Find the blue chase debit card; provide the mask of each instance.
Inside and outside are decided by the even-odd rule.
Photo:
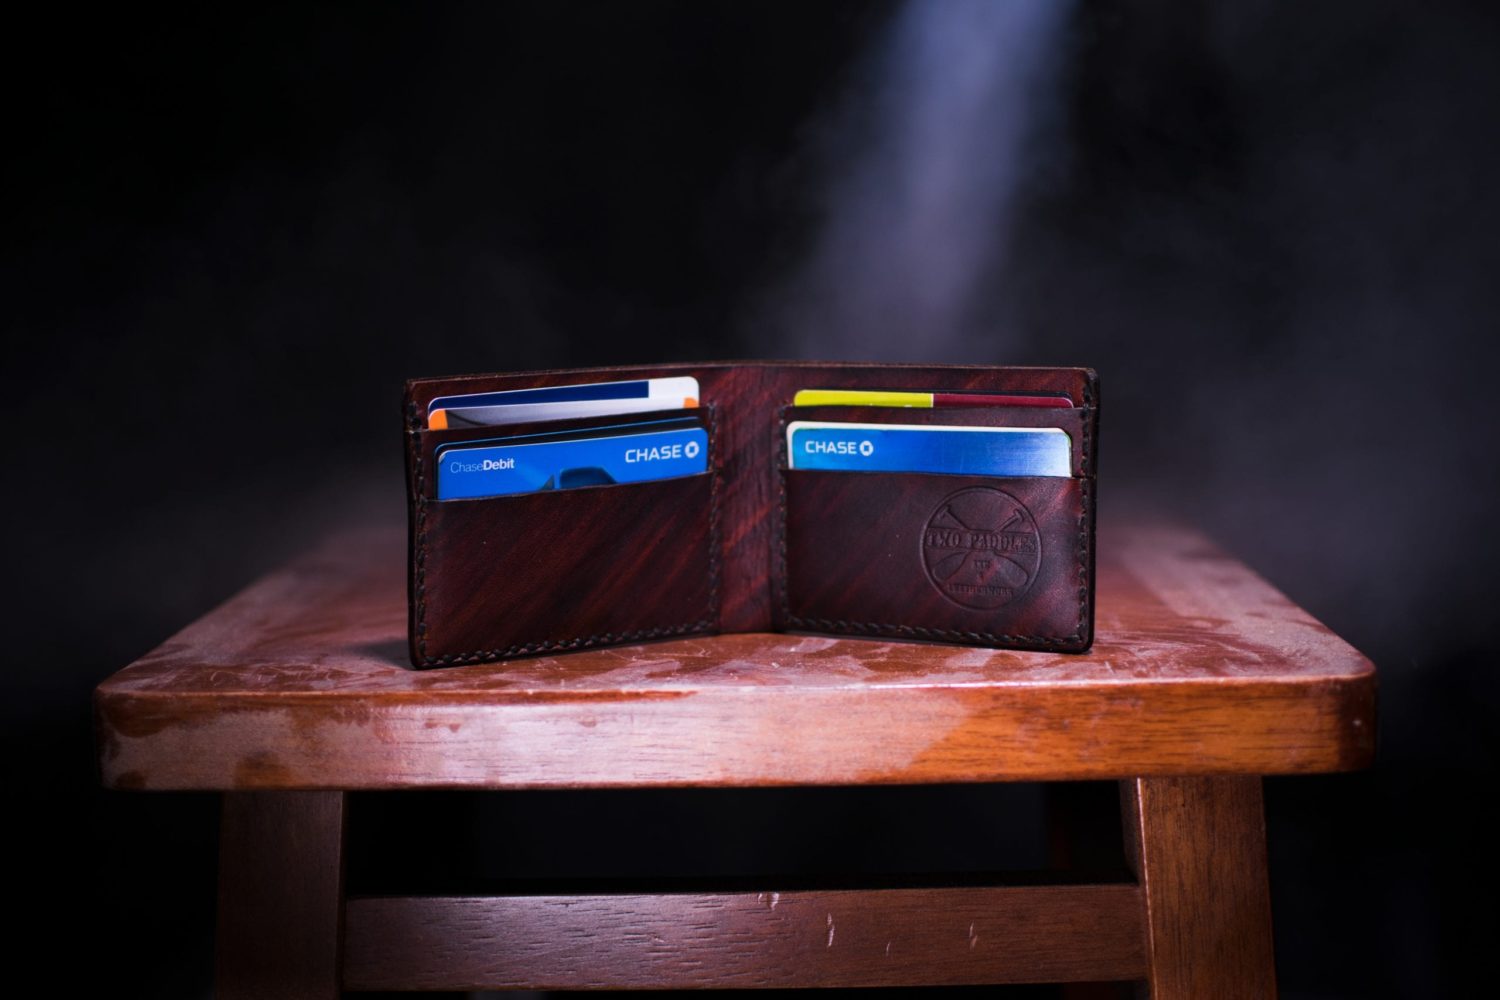
[[[1058,428],[1033,428],[879,424],[796,421],[787,426],[789,468],[866,472],[905,472],[1004,476],[1034,476],[1067,477],[1071,475],[1071,441],[1067,432]]]
[[[499,440],[476,445],[468,442],[440,449],[437,456],[437,500],[487,497],[584,486],[639,482],[693,475],[707,470],[708,436],[702,426],[678,426],[662,430],[649,423],[596,430],[570,436],[551,434]]]

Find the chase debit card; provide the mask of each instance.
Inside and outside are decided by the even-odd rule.
[[[477,445],[454,445],[440,450],[435,458],[437,500],[487,497],[585,486],[630,483],[694,475],[708,470],[708,437],[705,428],[697,426],[660,430],[643,430],[644,424],[614,429],[615,433],[594,431],[587,437],[560,438],[549,434],[546,440],[511,439]]]

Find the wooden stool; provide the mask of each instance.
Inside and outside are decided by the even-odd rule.
[[[1189,530],[1105,525],[1099,536],[1097,644],[1084,656],[766,634],[699,638],[427,672],[405,666],[404,538],[395,530],[343,538],[252,587],[98,687],[96,705],[103,780],[112,789],[217,789],[224,793],[216,987],[220,997],[334,997],[342,990],[860,986],[1140,980],[1156,998],[1272,997],[1275,990],[1260,775],[1330,772],[1367,766],[1374,751],[1374,669],[1362,656],[1242,566]],[[346,791],[364,789],[646,788],[1056,781],[1118,778],[1124,790],[1126,846],[1135,880],[1113,884],[726,893],[346,899],[342,882]]]

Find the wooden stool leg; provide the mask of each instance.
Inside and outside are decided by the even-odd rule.
[[[226,792],[222,812],[215,993],[219,1000],[246,998],[334,998],[339,997],[343,902],[343,849],[346,794],[342,792],[295,792]]]
[[[1148,778],[1122,783],[1126,852],[1141,885],[1147,909],[1149,987],[1152,1000],[1192,1000],[1209,996],[1226,1000],[1262,1000],[1276,995],[1261,785],[1260,778]]]

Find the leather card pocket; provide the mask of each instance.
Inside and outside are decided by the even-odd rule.
[[[850,472],[780,469],[778,564],[773,571],[777,625],[782,629],[1069,651],[1086,649],[1092,640],[1090,479],[1057,477],[994,477],[912,473]]]
[[[411,653],[413,663],[424,668],[714,631],[719,610],[718,478],[715,420],[709,419],[709,471],[687,477],[472,499],[435,501],[418,486],[412,511],[411,588]]]

